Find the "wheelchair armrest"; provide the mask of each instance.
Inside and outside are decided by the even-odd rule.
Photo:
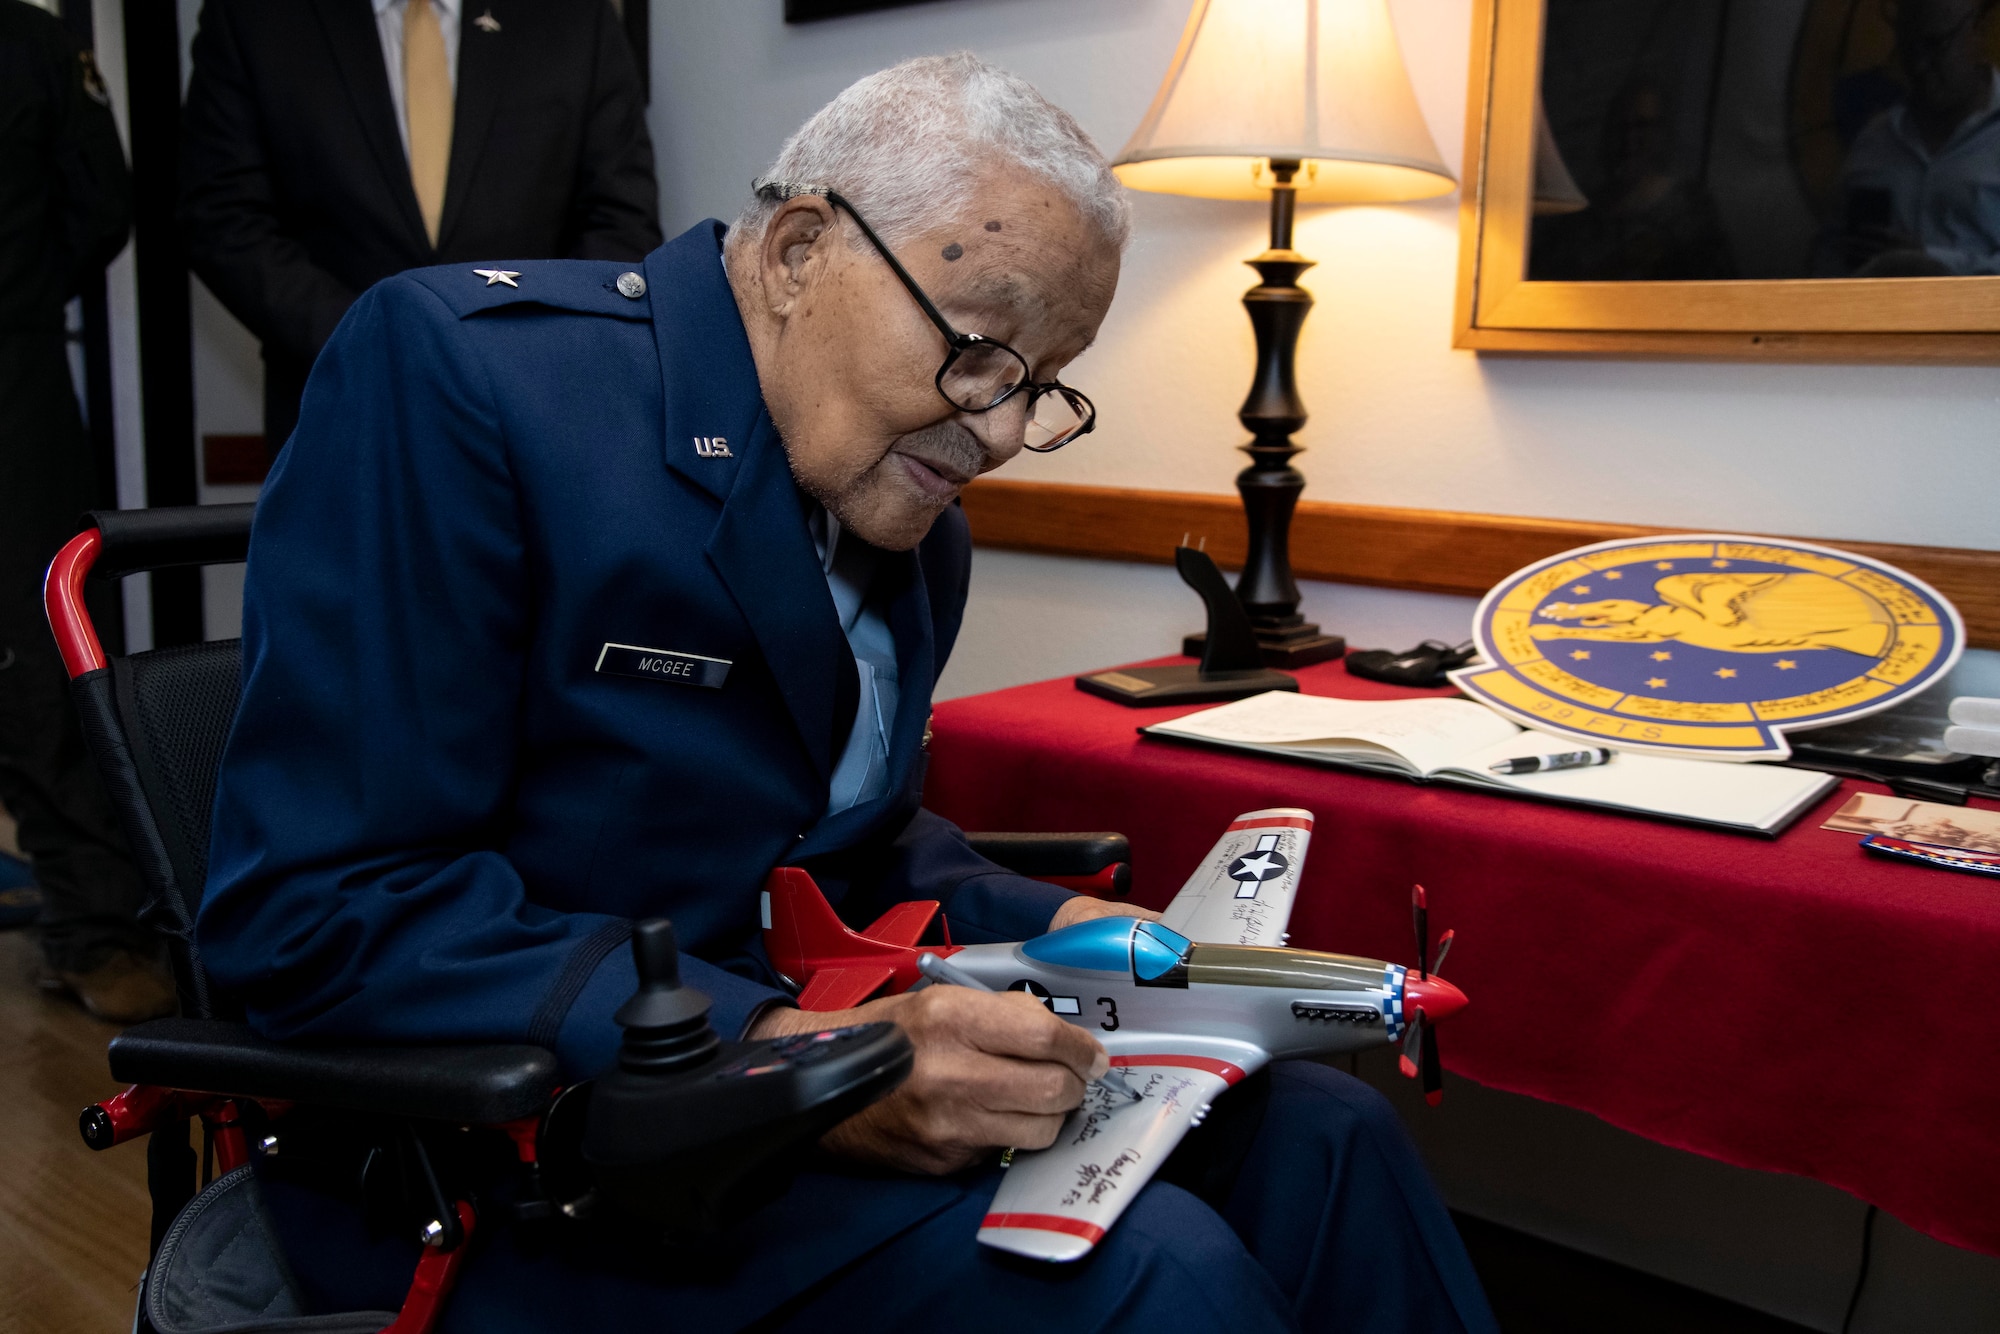
[[[282,1100],[362,1113],[464,1124],[497,1124],[538,1114],[561,1082],[554,1056],[543,1048],[523,1044],[404,1047],[324,1047],[276,1043],[255,1035],[244,1023],[170,1017],[129,1027],[110,1041],[110,1074],[119,1081],[231,1096]]]
[[[967,833],[967,841],[976,853],[1020,875],[1032,877],[1089,877],[1111,866],[1130,861],[1130,843],[1123,834],[1104,832],[1084,833]]]

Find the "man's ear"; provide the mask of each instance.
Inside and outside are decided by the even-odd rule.
[[[822,197],[802,194],[785,201],[767,224],[758,254],[759,272],[765,302],[773,314],[788,316],[811,279],[814,266],[822,262],[834,222],[834,207]]]

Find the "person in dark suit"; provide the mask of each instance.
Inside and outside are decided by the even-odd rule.
[[[565,257],[637,260],[660,243],[653,162],[637,71],[624,34],[606,0],[205,0],[192,50],[193,70],[184,118],[180,216],[191,266],[212,291],[264,344],[266,444],[274,455],[292,431],[305,378],[321,348],[359,292],[409,267],[475,260]]]
[[[634,265],[568,261],[448,265],[388,279],[358,300],[328,345],[256,513],[246,577],[242,703],[221,764],[198,944],[210,973],[264,1035],[293,1041],[532,1042],[554,1051],[567,1082],[603,1072],[617,1056],[616,1010],[635,990],[631,921],[669,915],[682,947],[681,978],[712,999],[711,1023],[730,1039],[891,1020],[917,1049],[909,1079],[821,1141],[828,1155],[726,1238],[677,1250],[616,1223],[536,1234],[493,1212],[446,1308],[442,1330],[1027,1329],[1490,1331],[1493,1326],[1464,1250],[1386,1100],[1346,1074],[1294,1061],[1216,1103],[1237,1147],[1167,1164],[1086,1263],[1048,1267],[994,1256],[974,1239],[999,1183],[1002,1146],[1047,1147],[1108,1058],[1094,1038],[1026,995],[934,986],[828,1013],[800,1013],[759,942],[759,894],[772,867],[804,866],[850,922],[917,898],[941,900],[954,942],[1021,940],[1100,915],[1144,913],[1003,871],[921,803],[930,698],[964,616],[972,550],[958,492],[1028,448],[1065,445],[1093,422],[1087,400],[1053,382],[1094,337],[1112,298],[1129,218],[1107,162],[1073,122],[1021,80],[965,55],[912,61],[857,83],[800,130],[735,228],[703,222]],[[414,1236],[375,1237],[328,1180],[288,1174],[281,1154],[257,1178],[310,1310],[394,1309],[422,1247]],[[962,334],[948,342],[907,283],[918,285]]]
[[[41,580],[50,560],[76,529],[78,516],[98,502],[99,480],[71,381],[64,324],[65,302],[123,249],[131,222],[131,185],[105,88],[87,54],[79,52],[57,18],[20,0],[0,0],[0,800],[12,814],[41,892],[42,985],[72,994],[98,1016],[128,1022],[169,1012],[173,997],[157,967],[158,939],[136,919],[144,893],[70,705],[66,676],[41,609]]]

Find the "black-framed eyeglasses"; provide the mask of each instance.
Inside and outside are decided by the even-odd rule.
[[[1025,448],[1035,452],[1053,452],[1095,428],[1095,408],[1084,394],[1058,382],[1033,382],[1027,360],[1008,345],[980,335],[958,332],[849,201],[829,187],[760,180],[752,186],[758,194],[779,200],[807,194],[820,196],[848,214],[945,339],[949,349],[934,379],[940,395],[957,410],[975,414],[991,411],[1023,391],[1029,393]]]

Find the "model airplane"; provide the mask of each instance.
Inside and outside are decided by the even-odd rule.
[[[780,867],[768,880],[762,907],[767,953],[807,1010],[836,1010],[932,981],[1034,994],[1056,1015],[1093,1031],[1110,1056],[1111,1072],[1093,1084],[1049,1149],[1016,1152],[978,1236],[984,1244],[1033,1258],[1069,1262],[1088,1253],[1219,1094],[1272,1059],[1323,1055],[1402,1041],[1401,1070],[1421,1080],[1428,1101],[1438,1101],[1442,1073],[1430,1027],[1464,1007],[1464,993],[1436,976],[1453,937],[1446,931],[1431,962],[1423,890],[1413,896],[1420,964],[1415,972],[1384,961],[1281,947],[1314,821],[1305,809],[1253,811],[1234,820],[1158,922],[1125,916],[1091,919],[1020,944],[919,945],[939,905],[933,902],[900,904],[861,933],[841,923],[806,871]]]

